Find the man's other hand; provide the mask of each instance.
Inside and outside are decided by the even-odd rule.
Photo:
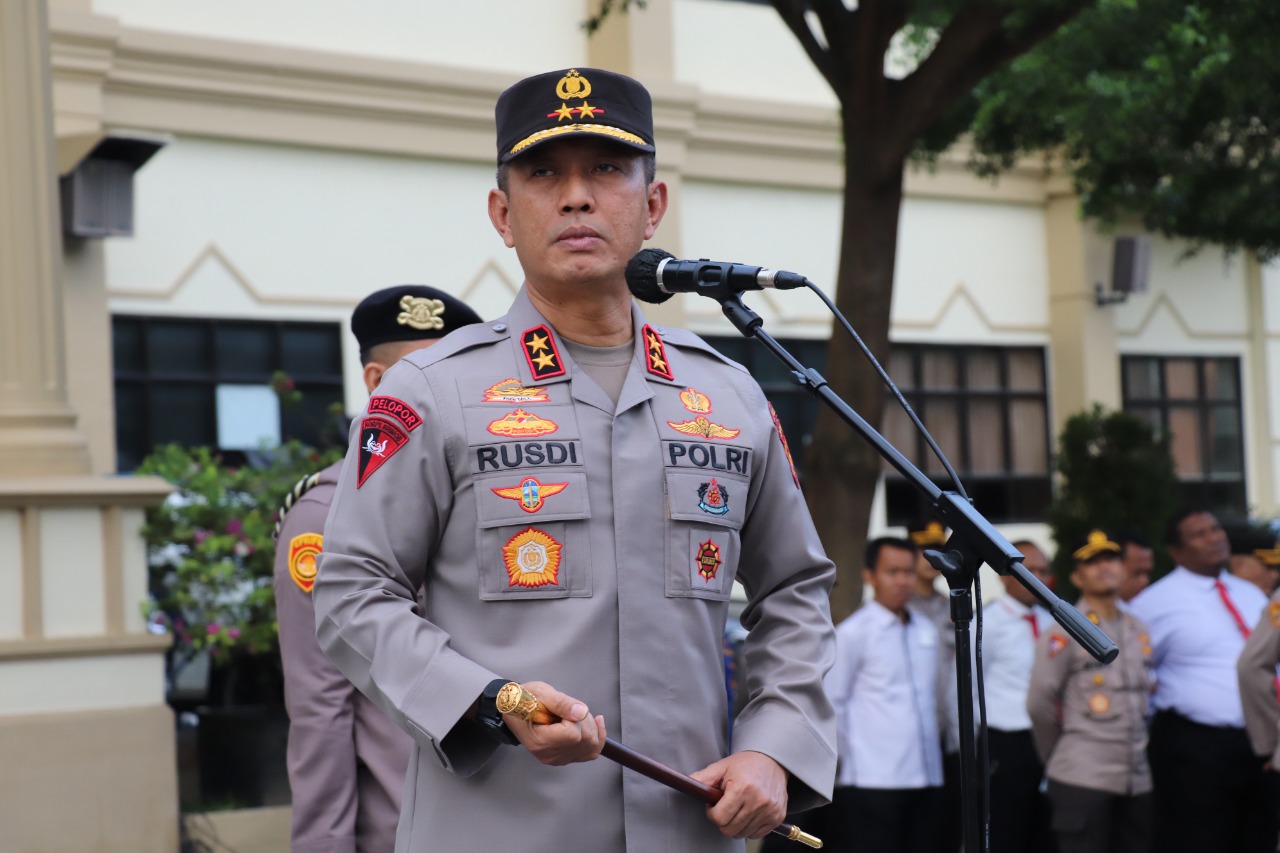
[[[512,714],[504,715],[504,721],[526,749],[543,764],[558,766],[593,760],[599,756],[606,737],[604,716],[592,716],[585,703],[558,691],[544,682],[532,681],[523,683],[524,688],[536,697],[546,710],[562,719],[554,724],[532,724]]]
[[[692,774],[692,778],[723,791],[724,795],[716,805],[707,807],[707,816],[724,835],[739,839],[764,837],[785,819],[787,804],[787,773],[777,762],[762,753],[743,750]]]

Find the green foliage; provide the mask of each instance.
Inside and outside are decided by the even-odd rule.
[[[1159,542],[1166,519],[1175,511],[1178,498],[1178,483],[1167,435],[1157,433],[1148,422],[1124,411],[1106,412],[1100,405],[1069,418],[1060,436],[1056,468],[1062,479],[1048,516],[1056,546],[1055,575],[1064,579],[1071,573],[1070,544],[1096,527],[1108,530],[1127,528],[1148,536],[1154,542]]]
[[[1110,224],[1134,216],[1149,230],[1193,243],[1257,250],[1265,259],[1280,253],[1280,64],[1274,61],[1275,44],[1280,43],[1280,4],[1239,0],[1143,0],[1100,0],[1050,39],[984,81],[948,121],[960,125],[971,119],[979,169],[991,174],[1008,167],[1019,155],[1048,150],[1062,151],[1086,215]]]
[[[148,549],[153,599],[144,606],[149,620],[168,624],[175,637],[175,651],[183,660],[195,651],[208,650],[215,663],[224,663],[235,654],[275,654],[277,631],[272,585],[275,513],[297,480],[334,462],[343,454],[335,448],[320,452],[294,441],[262,453],[266,465],[231,467],[206,447],[185,448],[173,443],[155,450],[139,467],[136,473],[160,476],[178,488],[161,506],[148,510],[143,533]]]

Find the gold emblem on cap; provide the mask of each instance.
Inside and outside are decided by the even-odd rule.
[[[406,325],[418,330],[436,330],[444,328],[444,322],[443,318],[446,308],[443,301],[426,297],[417,297],[406,295],[400,301],[401,312],[397,317],[397,324]]]
[[[1072,558],[1079,561],[1088,561],[1098,554],[1106,552],[1121,553],[1122,549],[1118,544],[1110,540],[1104,531],[1096,529],[1087,534],[1086,544],[1079,548],[1072,554]]]
[[[556,95],[562,100],[578,98],[586,99],[592,91],[591,83],[575,69],[570,69],[558,82],[556,86]]]

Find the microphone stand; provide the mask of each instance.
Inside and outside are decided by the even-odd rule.
[[[747,338],[754,338],[790,369],[792,380],[822,400],[916,488],[930,499],[935,516],[954,531],[946,552],[927,551],[924,556],[945,576],[950,590],[950,614],[954,626],[961,748],[960,752],[964,850],[974,853],[986,853],[989,842],[978,814],[980,784],[973,717],[973,668],[969,624],[973,615],[972,586],[982,562],[1001,574],[1014,576],[1045,607],[1070,636],[1098,661],[1109,664],[1119,653],[1116,644],[1072,606],[1054,594],[1022,565],[1022,555],[965,497],[939,488],[834,392],[818,371],[804,366],[763,329],[763,318],[742,303],[740,293],[715,293],[728,320]]]

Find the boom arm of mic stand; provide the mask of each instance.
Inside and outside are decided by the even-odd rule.
[[[820,398],[873,447],[885,459],[920,491],[929,497],[938,516],[977,553],[981,559],[1001,574],[1012,574],[1046,607],[1057,622],[1096,659],[1105,663],[1119,655],[1116,644],[1072,606],[1063,601],[1024,568],[1021,553],[966,500],[955,493],[942,491],[834,392],[818,372],[803,365],[762,328],[764,321],[735,294],[719,300],[726,318],[746,337],[754,338],[789,368],[795,381]]]

